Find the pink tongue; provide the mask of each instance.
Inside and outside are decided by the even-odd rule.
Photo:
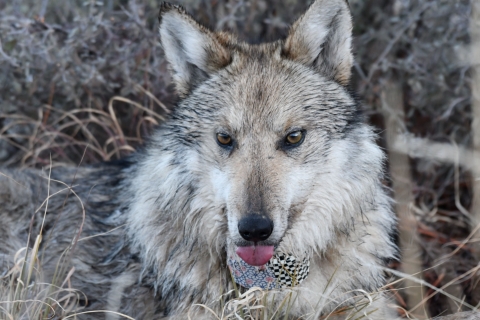
[[[274,251],[274,246],[248,246],[246,247],[237,247],[236,253],[248,264],[252,266],[261,266],[266,264],[270,260],[273,255]]]

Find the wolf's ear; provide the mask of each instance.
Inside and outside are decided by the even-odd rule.
[[[162,44],[166,58],[169,63],[178,94],[183,98],[197,85],[208,78],[210,74],[224,67],[230,63],[231,59],[231,55],[218,36],[198,23],[181,7],[164,2],[161,6],[159,14],[159,30]]]
[[[283,53],[287,58],[313,67],[319,72],[343,85],[347,85],[350,78],[353,61],[353,56],[351,50],[352,26],[350,11],[346,0],[316,0],[305,13],[293,24],[291,28],[283,49]]]

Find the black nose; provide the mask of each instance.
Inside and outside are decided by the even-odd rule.
[[[250,214],[239,221],[238,225],[238,229],[240,234],[245,240],[250,241],[257,242],[265,240],[270,236],[273,230],[273,221],[264,215],[254,214]]]

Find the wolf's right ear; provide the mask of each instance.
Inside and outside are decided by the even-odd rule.
[[[231,55],[229,51],[220,41],[216,34],[212,32],[198,23],[181,7],[164,2],[161,6],[159,14],[159,20],[160,24],[159,29],[161,40],[165,55],[170,67],[177,91],[180,97],[184,97],[197,85],[208,78],[210,74],[228,65],[231,60]]]
[[[353,56],[351,50],[352,26],[350,11],[346,0],[316,0],[302,16],[293,24],[291,28],[283,49],[283,53],[286,58],[296,61],[314,68],[320,73],[343,85],[347,85],[349,81],[351,73],[351,68],[353,64]]]

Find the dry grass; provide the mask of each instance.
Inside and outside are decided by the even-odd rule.
[[[478,228],[471,219],[474,190],[473,185],[479,178],[475,171],[477,154],[472,127],[474,116],[471,98],[472,77],[469,57],[471,0],[409,0],[350,0],[354,16],[357,60],[352,87],[361,95],[369,121],[379,128],[379,144],[409,158],[411,182],[411,197],[408,206],[416,223],[415,233],[421,254],[419,258],[423,276],[419,284],[442,288],[442,293],[429,287],[422,301],[432,316],[453,312],[480,304],[478,261]],[[156,31],[157,2],[150,0],[63,1],[59,0],[13,0],[0,4],[0,163],[5,166],[42,167],[60,163],[90,163],[121,158],[140,146],[173,105],[174,97]],[[252,41],[277,38],[284,33],[288,24],[306,8],[306,3],[289,0],[216,1],[206,0],[186,0],[181,3],[203,23],[217,29],[229,29]],[[73,304],[74,296],[82,294],[68,287],[68,269],[55,284],[41,284],[41,261],[34,258],[34,247],[17,254],[11,276],[0,286],[0,310],[7,316],[49,314],[51,305],[58,312],[81,312],[81,307]],[[388,146],[384,135],[386,119],[391,112],[382,105],[381,96],[386,84],[393,79],[399,83],[404,102],[404,114],[396,137]],[[260,293],[255,291],[226,306],[225,316],[245,307],[237,301],[249,301],[252,307],[265,306]],[[396,303],[406,309],[410,298],[397,281],[384,290],[394,291]],[[405,261],[391,263],[394,270],[405,270]],[[30,279],[36,279],[32,287]]]
[[[38,254],[38,249],[41,242],[41,238],[37,238],[33,248],[24,248],[15,254],[15,264],[5,276],[0,279],[1,283],[0,290],[0,319],[38,319],[63,318],[69,314],[77,312],[83,308],[77,304],[82,294],[69,286],[69,279],[75,269],[69,271],[66,278],[47,283],[43,281],[41,265]]]
[[[88,304],[88,297],[81,292],[72,287],[71,278],[75,271],[74,266],[67,271],[66,266],[70,265],[69,261],[75,253],[77,242],[82,240],[81,235],[85,218],[78,227],[78,233],[72,235],[72,242],[59,257],[52,279],[46,281],[44,272],[42,272],[44,253],[41,249],[42,243],[49,240],[42,237],[49,202],[52,197],[60,195],[64,191],[69,190],[68,196],[76,197],[83,209],[83,217],[85,217],[85,211],[82,201],[68,184],[61,182],[66,188],[50,195],[50,186],[51,180],[48,176],[48,196],[35,212],[44,212],[39,233],[36,237],[32,247],[27,246],[17,251],[13,259],[14,264],[4,275],[0,276],[0,320],[26,319],[62,319],[75,318],[79,315],[90,313],[114,313],[128,319],[134,319],[128,316],[110,310],[82,311],[85,307],[81,303]],[[30,231],[27,243],[31,243],[31,232]],[[33,214],[30,229],[34,222],[35,213]],[[49,166],[50,173],[53,167]]]
[[[36,212],[40,211],[45,207],[39,235],[35,239],[34,244],[32,248],[26,247],[19,250],[15,255],[14,260],[14,264],[5,276],[0,277],[0,319],[31,319],[62,318],[82,307],[78,306],[79,296],[83,294],[70,287],[70,277],[76,270],[63,270],[66,264],[62,263],[70,256],[70,250],[74,245],[65,251],[63,255],[59,258],[59,262],[52,281],[46,282],[42,270],[41,255],[40,247],[42,243],[42,232],[49,201],[51,196],[49,191],[48,196]],[[58,276],[64,274],[67,276],[61,278]],[[30,243],[30,235],[27,243]],[[50,179],[48,185],[50,188]]]
[[[237,297],[224,302],[224,306],[221,313],[217,313],[206,305],[193,305],[190,311],[193,315],[196,308],[202,308],[208,311],[212,315],[212,319],[225,320],[244,319],[255,320],[272,319],[285,320],[289,319],[290,310],[297,298],[297,294],[294,289],[290,291],[277,307],[273,302],[272,297],[272,292],[268,292],[257,287],[254,287],[241,294],[237,292]],[[304,315],[299,319],[312,320],[335,319],[338,315],[348,319],[361,319],[376,312],[376,310],[371,310],[367,311],[367,309],[377,298],[380,292],[370,293],[359,290],[353,298],[346,299],[343,301],[333,301],[338,306],[332,311],[324,315],[319,318],[315,316],[317,312],[325,307],[326,303],[321,301],[316,305],[312,307],[312,312]],[[343,303],[351,303],[354,302],[354,307],[351,306],[345,307]],[[194,318],[194,316],[189,315],[189,320]],[[328,303],[333,303],[329,301],[326,296]]]

